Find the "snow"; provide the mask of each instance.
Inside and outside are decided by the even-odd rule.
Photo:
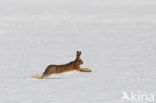
[[[129,101],[125,101],[121,99],[122,95],[122,91],[131,92],[131,90],[140,91],[147,93],[152,93],[156,95],[155,88],[156,90],[156,68],[156,29],[155,31],[156,23],[156,13],[155,9],[156,1],[154,0],[84,0],[65,0],[21,0],[23,1],[15,0],[10,1],[8,0],[0,0],[0,79],[0,99],[1,103],[129,103]],[[82,51],[82,59],[84,62],[83,67],[89,68],[94,71],[90,73],[85,73],[75,72],[62,74],[52,75],[49,77],[41,80],[30,78],[37,74],[41,74],[49,64],[62,64],[67,63],[75,59],[77,49]]]

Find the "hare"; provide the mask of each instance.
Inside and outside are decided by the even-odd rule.
[[[42,79],[43,78],[49,76],[53,74],[61,73],[73,71],[75,70],[81,72],[91,72],[91,70],[86,68],[80,68],[80,65],[84,64],[82,63],[84,62],[80,59],[81,53],[81,51],[77,51],[76,55],[76,59],[73,61],[69,63],[62,65],[49,65],[43,73],[44,74],[40,75],[34,76],[34,78]]]

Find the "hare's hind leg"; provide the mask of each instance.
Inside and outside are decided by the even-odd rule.
[[[32,76],[32,78],[41,79],[42,79],[42,75],[35,75],[37,76]]]
[[[51,75],[53,73],[46,74],[42,73],[44,74],[40,75],[33,76],[33,78],[41,79],[47,77]]]
[[[47,77],[51,75],[52,75],[52,73],[50,74],[43,74],[41,78],[40,79]]]
[[[47,77],[54,73],[55,73],[56,68],[51,66],[52,67],[47,67],[47,68],[42,75],[41,79],[42,78]]]

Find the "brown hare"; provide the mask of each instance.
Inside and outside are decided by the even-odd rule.
[[[42,79],[43,78],[52,75],[50,74],[54,74],[68,72],[76,70],[80,72],[91,72],[91,70],[86,68],[80,68],[80,65],[83,64],[83,61],[80,59],[81,53],[80,51],[77,51],[76,58],[75,60],[69,63],[62,65],[49,65],[43,73],[44,74],[40,75],[34,76],[34,78]]]

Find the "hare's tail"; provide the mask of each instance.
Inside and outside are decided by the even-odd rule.
[[[32,78],[41,79],[44,77],[41,75],[35,75],[37,76],[32,76]]]

